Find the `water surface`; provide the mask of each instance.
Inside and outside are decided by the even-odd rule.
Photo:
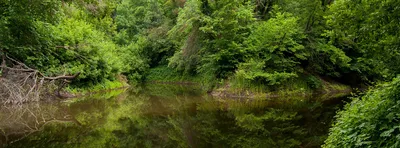
[[[169,147],[173,148],[180,147],[191,147],[195,148],[212,147],[264,147],[319,147],[327,137],[328,130],[334,118],[336,111],[342,107],[343,97],[336,97],[331,95],[297,96],[274,98],[246,99],[230,98],[213,98],[199,88],[194,86],[151,85],[146,87],[115,91],[103,94],[61,102],[56,101],[25,104],[21,106],[8,106],[0,108],[0,147],[82,147],[89,148],[112,147]]]

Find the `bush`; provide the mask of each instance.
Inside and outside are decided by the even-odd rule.
[[[111,18],[111,14],[115,3],[111,0],[107,0],[99,2],[79,2],[69,1],[63,2],[54,0],[42,1],[37,0],[33,1],[21,0],[23,1],[10,1],[0,2],[0,5],[8,7],[0,11],[0,32],[3,32],[0,36],[0,48],[9,56],[22,62],[28,66],[39,70],[47,76],[51,76],[72,74],[80,72],[78,79],[73,81],[73,85],[79,87],[85,87],[108,80],[114,79],[117,75],[121,73],[123,66],[119,55],[120,51],[120,47],[114,43],[111,39],[115,29]],[[89,6],[97,11],[90,11]]]
[[[321,80],[314,76],[311,76],[307,77],[307,81],[306,79],[308,87],[310,87],[312,89],[317,89],[321,87],[322,85]]]
[[[330,131],[330,134],[323,147],[327,148],[336,147],[396,147],[400,146],[400,128],[399,124],[400,116],[400,76],[391,82],[380,86],[376,89],[368,92],[365,96],[354,99],[351,103],[346,105],[343,111],[340,111],[337,116],[337,120],[334,124]]]
[[[269,85],[273,86],[274,85],[279,85],[288,80],[297,77],[297,74],[293,73],[272,71],[264,71],[265,67],[263,62],[259,60],[251,60],[247,63],[244,63],[240,64],[235,76],[238,79],[251,82],[260,82]]]

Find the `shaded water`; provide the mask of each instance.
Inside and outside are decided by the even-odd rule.
[[[121,90],[95,96],[71,100],[64,102],[46,102],[4,107],[0,107],[0,147],[83,147],[87,148],[110,147],[199,147],[302,147],[320,147],[327,136],[330,125],[336,112],[342,105],[343,97],[337,97],[328,95],[304,97],[305,96],[263,99],[214,98],[208,95],[200,89],[192,86],[152,85],[139,89]]]

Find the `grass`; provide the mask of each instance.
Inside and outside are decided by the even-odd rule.
[[[202,78],[199,76],[192,76],[185,74],[182,75],[182,74],[173,69],[166,66],[159,66],[151,69],[146,77],[146,81],[151,82],[178,82],[185,83],[183,82],[190,83],[200,83],[202,82]]]
[[[75,103],[82,102],[89,100],[105,100],[113,98],[118,96],[122,94],[127,90],[125,89],[112,89],[114,90],[104,91],[84,96],[79,97],[72,99],[65,100],[64,103],[68,106]]]
[[[341,92],[349,90],[351,90],[351,87],[350,86],[338,83],[337,83],[329,82],[331,83],[327,83],[323,85],[323,88],[324,92],[328,92],[337,91]]]
[[[98,84],[83,88],[79,88],[67,87],[65,90],[66,92],[74,94],[79,96],[84,95],[90,94],[94,92],[100,92],[102,91],[115,89],[130,86],[127,84],[128,83],[121,80],[109,81],[111,80],[106,80],[103,82]]]
[[[150,69],[150,70],[146,78],[147,82],[165,83],[176,84],[198,84],[204,87],[202,89],[211,90],[218,96],[226,96],[226,95],[238,97],[254,97],[277,96],[304,95],[309,95],[317,92],[320,93],[325,93],[342,92],[347,91],[352,89],[349,86],[332,81],[326,81],[321,78],[317,76],[306,74],[299,74],[299,76],[288,80],[283,82],[278,85],[269,85],[261,82],[253,81],[249,81],[235,77],[234,76],[224,80],[211,79],[210,76],[205,75],[201,75],[193,76],[186,74],[186,75],[176,71],[173,69],[166,66],[161,66]]]
[[[309,85],[305,79],[301,77],[299,78],[291,79],[279,85],[270,85],[259,82],[249,81],[243,80],[239,80],[234,77],[229,80],[229,81],[227,85],[229,85],[228,90],[229,92],[238,93],[246,91],[244,92],[251,92],[254,94],[267,94],[267,95],[272,93],[275,94],[283,95],[292,94],[303,94],[307,93],[312,92],[313,88],[309,86]]]
[[[154,68],[150,69],[146,77],[146,82],[164,83],[177,84],[194,84],[202,86],[204,90],[211,90],[216,82],[210,75],[205,75],[207,74],[193,76],[188,74],[183,74],[173,69],[166,66],[159,66]]]
[[[326,81],[319,77],[311,75],[300,75],[299,77],[291,79],[282,83],[279,85],[269,85],[258,82],[247,81],[239,79],[233,77],[226,81],[222,86],[215,90],[217,92],[220,94],[224,94],[231,95],[239,97],[241,96],[246,97],[263,97],[268,96],[272,97],[276,96],[309,95],[315,93],[332,93],[347,92],[352,89],[349,86],[335,82]]]

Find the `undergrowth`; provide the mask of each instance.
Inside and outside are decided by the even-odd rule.
[[[119,80],[109,81],[111,80],[105,80],[104,82],[98,83],[94,85],[90,85],[87,87],[82,88],[82,87],[77,88],[75,87],[68,86],[65,90],[66,92],[71,93],[77,95],[83,95],[90,94],[94,92],[100,92],[102,91],[116,89],[129,86],[126,82]]]
[[[207,89],[212,89],[216,82],[215,79],[211,78],[213,76],[205,74],[200,74],[193,76],[189,74],[179,72],[172,68],[170,68],[166,66],[159,66],[149,70],[146,77],[146,82],[166,83],[181,84],[195,84],[200,85]]]
[[[325,142],[324,148],[343,147],[400,147],[400,128],[399,124],[400,116],[400,101],[398,101],[400,94],[400,78],[396,78],[392,82],[381,85],[374,89],[367,92],[364,96],[353,98],[353,101],[345,106],[344,110],[339,112],[337,116],[337,119],[330,131],[329,137]]]

